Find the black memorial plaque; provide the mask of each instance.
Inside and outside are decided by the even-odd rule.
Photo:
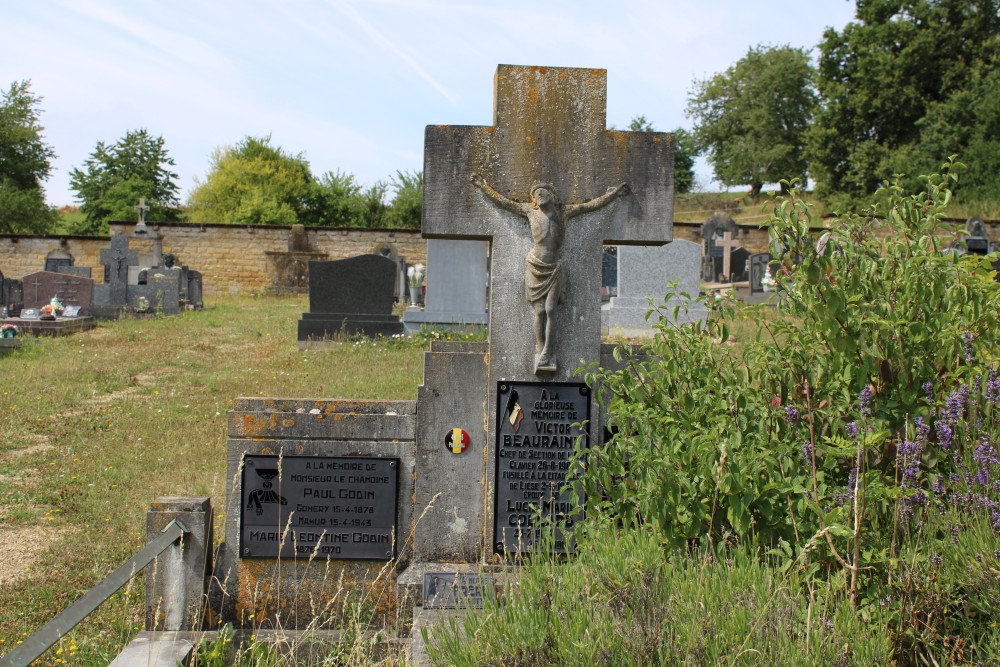
[[[284,456],[281,460],[280,476],[278,456],[246,455],[242,472],[240,551],[242,557],[308,558],[313,554],[320,558],[390,560],[394,555],[397,518],[398,458]]]
[[[570,473],[571,458],[577,439],[583,432],[577,424],[590,419],[590,390],[584,383],[497,382],[495,503],[494,512],[494,549],[496,553],[529,551],[540,535],[539,519],[549,519],[568,528],[582,516],[582,509],[571,503],[569,491],[560,493]],[[563,535],[557,531],[553,547],[556,552],[564,553],[568,551]]]
[[[483,608],[484,600],[493,598],[493,580],[491,574],[470,573],[440,572],[438,573],[425,573],[423,581],[423,609],[440,609]]]

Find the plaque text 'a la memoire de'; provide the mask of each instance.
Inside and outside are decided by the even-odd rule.
[[[571,471],[571,459],[578,437],[584,433],[578,424],[590,419],[590,390],[584,383],[499,382],[497,387],[495,503],[494,514],[494,550],[498,553],[528,551],[538,539],[540,530],[539,519],[545,519],[569,528],[582,516],[582,510],[571,502],[570,493],[562,490]],[[553,547],[558,553],[567,551],[562,532],[557,530]]]
[[[388,560],[394,557],[397,516],[398,458],[285,456],[280,459],[276,456],[246,455],[242,473],[240,552],[242,557],[308,558],[314,555],[319,558]]]

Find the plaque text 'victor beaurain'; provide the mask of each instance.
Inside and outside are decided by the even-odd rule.
[[[538,537],[536,519],[541,516],[571,526],[580,514],[579,509],[571,503],[568,492],[560,493],[570,472],[571,458],[578,437],[583,433],[576,424],[590,419],[590,392],[586,385],[579,383],[499,382],[497,394],[496,436],[497,464],[495,479],[494,546],[496,552],[528,550]],[[566,551],[562,535],[556,533],[555,551]]]
[[[280,459],[276,456],[246,455],[242,474],[240,552],[243,557],[309,558],[313,554],[322,558],[387,560],[394,557],[399,459],[388,458],[285,456]]]

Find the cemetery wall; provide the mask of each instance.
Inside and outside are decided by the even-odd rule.
[[[250,227],[218,224],[160,223],[149,225],[162,236],[162,253],[174,253],[178,263],[202,272],[205,295],[263,290],[272,284],[274,257],[268,254],[288,252],[291,228],[287,226]],[[99,250],[109,246],[109,238],[54,236],[0,235],[0,270],[6,277],[17,278],[41,270],[49,253],[59,250],[71,254],[76,266],[91,267],[97,283],[103,280],[103,267],[100,263]],[[410,263],[426,263],[426,244],[417,230],[382,230],[319,228],[305,228],[310,251],[327,254],[326,259],[341,259],[371,252],[385,245],[391,246],[399,257]],[[130,247],[143,255],[152,254],[152,241],[130,238]],[[135,223],[111,223],[112,233],[132,233]]]
[[[249,227],[218,224],[160,223],[151,225],[163,236],[163,253],[174,253],[179,262],[203,273],[205,293],[209,295],[263,290],[272,283],[272,260],[268,252],[287,252],[291,232],[288,226]],[[99,261],[99,250],[109,245],[109,239],[77,236],[0,235],[0,272],[11,278],[18,278],[43,269],[46,256],[54,252],[66,252],[73,257],[75,265],[93,268],[93,278],[101,283],[104,269]],[[311,250],[326,254],[328,259],[342,259],[370,252],[386,244],[394,248],[397,256],[411,263],[426,263],[426,244],[417,230],[375,230],[307,227],[306,236]],[[764,230],[754,226],[740,226],[739,243],[751,253],[767,252],[767,236]],[[702,222],[674,221],[674,238],[704,243],[699,234]],[[143,254],[152,253],[152,242],[130,239],[130,246]],[[986,221],[987,233],[993,239],[1000,238],[1000,221]],[[135,223],[112,223],[112,231],[131,234]]]

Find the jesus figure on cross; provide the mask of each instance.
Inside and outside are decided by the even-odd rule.
[[[629,189],[626,183],[611,187],[604,194],[577,204],[564,205],[560,202],[553,185],[546,183],[535,184],[530,191],[531,202],[521,202],[510,199],[491,187],[479,173],[473,173],[469,180],[484,192],[498,206],[527,219],[531,229],[533,246],[527,257],[525,273],[526,295],[534,310],[535,372],[554,372],[558,369],[554,358],[555,346],[553,321],[555,309],[559,302],[565,278],[560,268],[559,255],[565,235],[565,222],[579,215],[600,209],[617,197],[628,194]]]

